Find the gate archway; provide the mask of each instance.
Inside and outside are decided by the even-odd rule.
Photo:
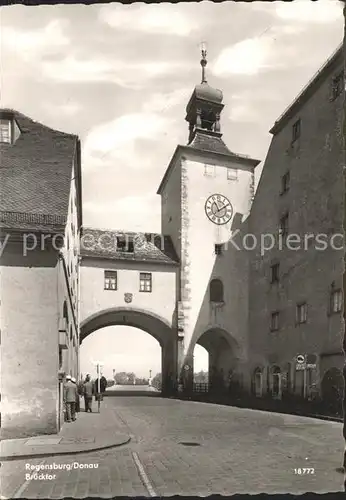
[[[209,373],[208,378],[210,390],[215,392],[221,392],[227,390],[236,391],[241,383],[240,376],[238,372],[239,350],[239,346],[236,340],[226,331],[221,328],[215,327],[207,329],[198,339],[196,344],[202,346],[209,353]]]
[[[144,310],[127,307],[120,307],[118,308],[112,308],[103,310],[88,317],[81,323],[80,338],[80,344],[88,336],[97,330],[111,326],[127,326],[137,328],[149,334],[158,341],[161,347],[162,357],[162,393],[169,392],[175,382],[177,374],[177,341],[175,331],[166,320],[155,314]]]
[[[342,414],[342,403],[344,391],[344,381],[342,372],[337,368],[330,368],[324,375],[321,384],[321,394],[323,402],[324,408],[327,412],[334,414]]]

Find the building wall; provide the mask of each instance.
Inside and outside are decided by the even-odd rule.
[[[150,314],[158,315],[171,325],[173,324],[176,300],[176,278],[177,268],[169,265],[142,263],[100,259],[83,257],[81,268],[81,305],[80,318],[82,322],[92,315],[111,308],[124,307],[130,307],[134,310],[143,310]],[[104,290],[104,270],[117,271],[117,290]],[[152,292],[139,292],[140,272],[152,273]],[[125,302],[125,293],[133,293],[133,299],[130,304]]]
[[[57,293],[58,289],[57,256],[55,251],[38,249],[28,252],[27,257],[23,255],[22,241],[15,243],[9,242],[2,255],[1,262],[1,386],[2,412],[1,433],[4,438],[17,438],[31,435],[53,433],[57,432],[56,409],[58,382],[57,374],[58,370],[57,344],[58,338],[58,322]]]
[[[66,303],[67,311],[67,341],[67,349],[60,350],[60,369],[66,373],[68,373],[75,377],[78,377],[79,323],[79,265],[80,229],[78,225],[78,213],[76,183],[77,169],[76,162],[74,166],[71,172],[71,180],[67,219],[64,236],[64,245],[62,249],[62,253],[65,266],[61,262],[59,268],[59,305],[58,303],[60,317],[62,320],[64,313],[64,303]]]
[[[342,136],[342,112],[343,94],[331,101],[332,78],[342,71],[342,62],[340,57],[326,74],[311,96],[273,137],[266,159],[249,220],[250,230],[258,239],[265,234],[273,234],[277,238],[280,218],[285,212],[289,213],[289,234],[299,234],[301,243],[298,250],[280,249],[277,242],[273,249],[261,253],[259,247],[250,254],[250,317],[249,332],[252,367],[278,365],[282,371],[291,370],[292,390],[294,390],[294,378],[301,385],[302,374],[295,373],[294,359],[297,354],[317,354],[317,368],[311,375],[317,385],[331,362],[328,353],[341,352],[343,326],[342,313],[329,315],[329,302],[332,284],[336,289],[342,287],[343,251],[331,249],[330,239],[333,234],[342,233],[344,194]],[[302,300],[308,303],[308,318],[306,324],[296,325],[296,304]],[[280,329],[274,332],[270,332],[270,315],[276,310],[280,311]],[[277,261],[280,265],[280,276],[279,283],[270,284],[271,274],[270,266]],[[316,239],[305,245],[304,238],[309,233],[316,235],[323,234],[324,241],[329,241],[326,249]],[[292,126],[300,117],[301,123],[301,137],[292,144]],[[290,171],[290,190],[280,195],[282,175]],[[343,360],[340,354],[333,358],[340,360],[336,363],[341,367]],[[335,240],[335,245],[341,245],[341,238]]]
[[[181,216],[182,212],[181,207],[181,202],[182,186],[181,187],[182,178],[180,164],[179,160],[174,166],[163,188],[161,195],[161,233],[170,236],[179,260],[181,256]]]

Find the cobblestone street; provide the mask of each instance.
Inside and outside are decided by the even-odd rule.
[[[107,497],[125,495],[129,496],[206,495],[217,493],[230,495],[236,493],[285,493],[300,494],[306,492],[320,493],[342,491],[343,475],[337,471],[342,462],[342,443],[341,424],[300,417],[155,397],[118,397],[106,397],[101,411],[118,420],[118,428],[132,436],[130,444],[117,448],[82,454],[30,460],[19,460],[2,463],[2,498],[61,498],[66,496],[80,498],[90,495]],[[72,470],[44,470],[40,473],[56,475],[55,479],[25,481],[26,466],[41,464],[72,466]],[[76,468],[75,464],[94,464],[98,468]],[[91,418],[101,418],[95,414]]]

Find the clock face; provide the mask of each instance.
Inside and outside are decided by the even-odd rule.
[[[220,194],[214,194],[209,197],[206,201],[205,206],[205,210],[206,214],[210,221],[218,225],[222,225],[226,224],[231,220],[233,213],[233,208],[229,200],[224,196]]]

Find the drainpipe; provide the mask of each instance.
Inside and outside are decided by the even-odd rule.
[[[81,263],[80,248],[78,248],[78,253],[77,257],[78,261],[78,288],[77,295],[78,293],[77,300],[77,329],[78,327],[77,334],[78,338],[77,339],[77,380],[81,379],[80,378],[80,306],[81,302],[80,298],[81,284]]]
[[[343,137],[344,159],[344,202],[346,202],[346,159],[345,149],[346,143],[346,105],[345,100],[346,78],[346,1],[342,0],[344,5],[343,7],[344,23],[343,53],[344,79],[344,91],[343,114]],[[344,458],[343,462],[344,470],[344,489],[346,492],[346,369],[345,358],[344,360],[344,366],[343,370],[344,382],[343,417],[343,426],[344,448]],[[345,330],[346,310],[345,298],[346,292],[346,270],[344,267],[343,282],[344,306],[343,317],[344,315],[344,335],[343,344],[344,358],[346,351],[346,334]],[[344,236],[346,231],[346,203],[344,204],[344,217],[343,222]],[[344,266],[346,265],[345,258],[344,259]]]

